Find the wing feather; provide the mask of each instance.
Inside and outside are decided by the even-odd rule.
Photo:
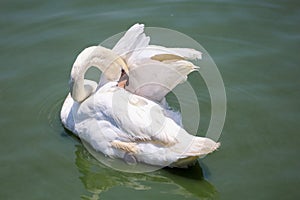
[[[149,45],[150,39],[150,38],[145,35],[144,32],[144,25],[142,24],[135,24],[130,28],[118,42],[114,47],[112,50],[118,54],[127,62],[130,57],[135,57],[137,56],[133,56],[135,51],[135,50],[144,48]]]
[[[106,115],[111,117],[116,124],[116,126],[120,128],[122,132],[126,133],[126,139],[128,139],[132,142],[142,143],[143,142],[147,142],[170,146],[177,143],[176,136],[178,130],[182,128],[174,122],[171,118],[165,116],[163,109],[157,104],[145,98],[130,93],[123,89],[119,89],[111,93],[101,93],[102,101],[106,99],[108,100],[113,98],[113,102],[108,102],[102,105],[110,106],[106,108],[101,107],[101,110],[107,111]],[[105,95],[113,95],[110,97]]]
[[[136,24],[131,27],[117,43],[112,50],[120,55],[124,59],[128,66],[129,70],[129,85],[125,88],[130,92],[157,102],[162,101],[167,93],[174,89],[179,84],[187,80],[188,74],[198,69],[198,67],[188,60],[202,59],[202,53],[196,50],[189,48],[171,48],[155,45],[149,45],[150,39],[144,32],[144,24]],[[99,84],[102,85],[107,82],[102,76]]]

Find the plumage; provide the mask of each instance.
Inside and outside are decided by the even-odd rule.
[[[170,110],[165,102],[164,96],[180,83],[187,79],[187,75],[198,68],[191,62],[186,60],[201,59],[201,53],[193,49],[177,48],[171,48],[149,45],[150,38],[144,35],[144,25],[136,24],[128,30],[112,50],[108,50],[103,47],[89,47],[81,52],[73,65],[71,73],[70,89],[71,93],[67,96],[61,111],[61,119],[64,126],[89,144],[96,150],[110,157],[124,159],[129,152],[135,161],[158,166],[172,166],[185,165],[200,157],[212,152],[218,148],[219,144],[208,138],[197,137],[187,133],[181,125],[181,113]],[[97,66],[101,71],[109,70],[108,74],[104,73],[105,80],[100,81],[99,85],[92,81],[84,80],[84,74],[90,66]],[[128,67],[129,85],[125,88],[117,87],[116,76],[120,76],[121,70]]]

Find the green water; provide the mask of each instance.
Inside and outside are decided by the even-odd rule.
[[[0,150],[0,199],[177,199],[300,199],[299,147],[300,91],[299,71],[300,29],[300,5],[298,1],[244,1],[240,0],[218,1],[123,1],[119,4],[111,1],[47,1],[27,0],[22,1],[2,0],[0,4],[0,106],[1,112],[0,125],[1,129]],[[186,34],[198,41],[210,54],[216,63],[223,78],[227,93],[228,107],[225,126],[220,140],[222,145],[219,151],[201,160],[200,165],[187,170],[174,170],[166,169],[146,174],[131,174],[118,172],[103,166],[86,151],[80,141],[68,134],[61,126],[58,115],[63,100],[68,91],[68,79],[71,65],[79,51],[86,46],[98,44],[110,36],[125,30],[136,22],[144,23],[148,26],[170,28]],[[203,92],[199,97],[200,105],[209,105],[208,93]],[[209,119],[209,108],[201,108],[204,123]],[[206,131],[207,124],[203,123],[198,132]],[[190,82],[197,82],[194,76],[190,76]]]

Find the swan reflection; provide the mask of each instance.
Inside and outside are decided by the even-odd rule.
[[[151,173],[137,174],[128,173],[117,171],[103,165],[97,160],[86,150],[82,144],[78,144],[76,147],[76,164],[81,175],[80,178],[87,191],[91,193],[90,195],[82,195],[81,198],[94,200],[101,199],[102,194],[116,187],[124,187],[135,190],[144,191],[150,191],[154,193],[158,193],[163,196],[168,195],[173,195],[186,198],[197,199],[214,199],[218,196],[218,192],[211,183],[204,179],[202,169],[199,163],[186,169],[167,168],[152,172]]]

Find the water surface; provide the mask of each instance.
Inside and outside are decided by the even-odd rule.
[[[238,0],[220,1],[135,1],[116,3],[109,1],[68,1],[46,2],[34,0],[22,1],[10,1],[0,2],[0,84],[1,132],[0,199],[143,199],[295,199],[299,199],[300,173],[300,163],[298,159],[300,110],[299,53],[300,38],[299,34],[300,8],[298,1],[244,1]],[[174,170],[166,169],[147,174],[132,174],[117,172],[98,163],[83,147],[81,142],[65,131],[60,123],[58,115],[62,103],[68,91],[68,79],[71,66],[77,54],[85,47],[98,44],[110,36],[125,30],[136,22],[144,23],[148,26],[170,28],[188,35],[204,46],[216,63],[223,78],[227,94],[228,106],[226,122],[220,142],[223,144],[219,151],[201,160],[200,164],[188,170]],[[210,113],[209,98],[202,81],[192,74],[188,80],[199,86],[199,103],[201,107],[201,121],[198,135],[206,131]]]

